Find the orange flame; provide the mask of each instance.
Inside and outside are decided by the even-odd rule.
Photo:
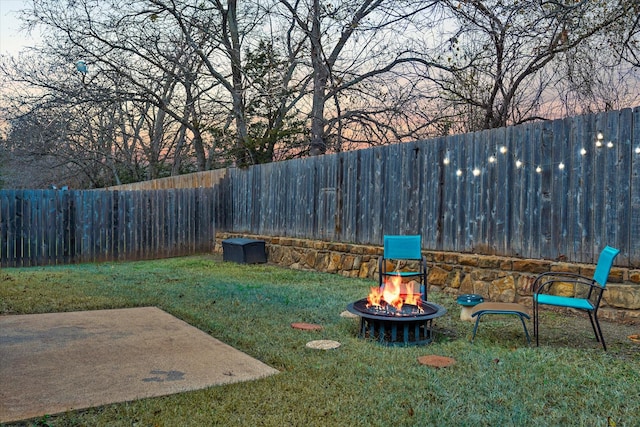
[[[409,304],[419,306],[421,305],[421,293],[415,291],[415,287],[419,284],[414,281],[403,283],[401,276],[396,276],[386,279],[383,287],[372,287],[367,299],[368,307],[383,307],[387,305],[391,306],[398,310],[400,310],[404,304]]]
[[[419,306],[421,305],[421,298],[422,294],[415,291],[415,286],[419,284],[414,281],[406,283],[406,288],[405,303],[408,304]]]
[[[401,291],[402,279],[398,276],[394,276],[390,280],[386,280],[384,285],[383,294],[383,300],[397,309],[401,309],[403,302],[402,298],[400,297]]]
[[[368,307],[374,306],[381,307],[382,297],[382,290],[381,288],[376,286],[377,287],[372,287],[370,292],[367,298],[368,303]]]

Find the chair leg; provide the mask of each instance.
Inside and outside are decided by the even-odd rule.
[[[518,315],[520,319],[523,326],[523,327],[528,344],[532,343],[531,342],[529,334],[523,317],[522,315]]]
[[[536,346],[539,346],[539,319],[538,304],[534,296],[534,302],[533,306],[534,310],[533,309],[534,321],[534,333],[536,340]]]
[[[597,342],[600,342],[600,338],[599,333],[596,327],[596,323],[594,321],[593,315],[591,311],[588,311],[587,313],[589,317],[589,319],[591,323],[592,329],[596,338]]]
[[[471,343],[473,343],[475,338],[478,327],[482,314],[478,314],[477,317],[474,327],[472,336]]]
[[[602,344],[604,351],[607,351],[606,346],[602,332],[597,316],[597,313],[594,313],[592,318],[592,314],[593,313],[589,312],[589,317],[594,320],[592,320],[592,325],[595,321],[595,324],[597,327],[596,337],[598,341]],[[596,330],[596,328],[594,328],[594,333]]]

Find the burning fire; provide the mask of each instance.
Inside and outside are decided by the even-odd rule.
[[[402,278],[398,276],[394,276],[385,280],[382,288],[378,287],[372,287],[367,299],[367,308],[376,307],[376,308],[385,309],[392,307],[399,311],[406,304],[412,305],[420,307],[421,303],[421,293],[415,291],[416,287],[419,289],[419,284],[414,281],[403,283]]]

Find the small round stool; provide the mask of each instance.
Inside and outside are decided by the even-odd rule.
[[[483,296],[476,294],[464,294],[457,297],[457,303],[462,306],[460,317],[460,320],[467,321],[475,321],[471,316],[474,307],[479,304],[484,302]]]

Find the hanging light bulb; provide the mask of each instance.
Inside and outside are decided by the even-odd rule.
[[[491,163],[495,163],[497,160],[495,156],[493,155],[491,155],[488,160],[490,164]]]
[[[583,156],[587,154],[587,150],[585,148],[581,148],[580,153]]]
[[[602,141],[604,138],[604,136],[602,132],[598,132],[597,135],[597,140]]]
[[[563,170],[565,167],[564,163],[562,162],[558,165],[558,169]]]
[[[472,173],[474,176],[478,176],[482,173],[481,172],[479,168],[474,168],[476,169],[473,169]]]
[[[500,153],[505,154],[506,154],[508,150],[506,146],[501,146],[500,149]]]
[[[520,160],[516,160],[515,164],[517,168],[521,168],[522,166],[522,162]]]
[[[602,142],[601,140],[597,140],[595,144],[597,148],[601,148],[602,146]]]
[[[447,157],[443,159],[443,164],[445,165],[449,165],[450,163],[450,159]]]
[[[463,173],[461,169],[459,169],[456,171],[456,175],[460,177],[460,175],[461,177]]]
[[[613,142],[611,141],[610,140],[607,144],[608,149],[609,148],[613,148],[614,146]]]
[[[542,173],[542,169],[541,166],[537,166],[536,168],[536,172],[538,173]]]
[[[636,154],[640,154],[640,146],[638,146],[637,148],[636,146],[635,152]]]

